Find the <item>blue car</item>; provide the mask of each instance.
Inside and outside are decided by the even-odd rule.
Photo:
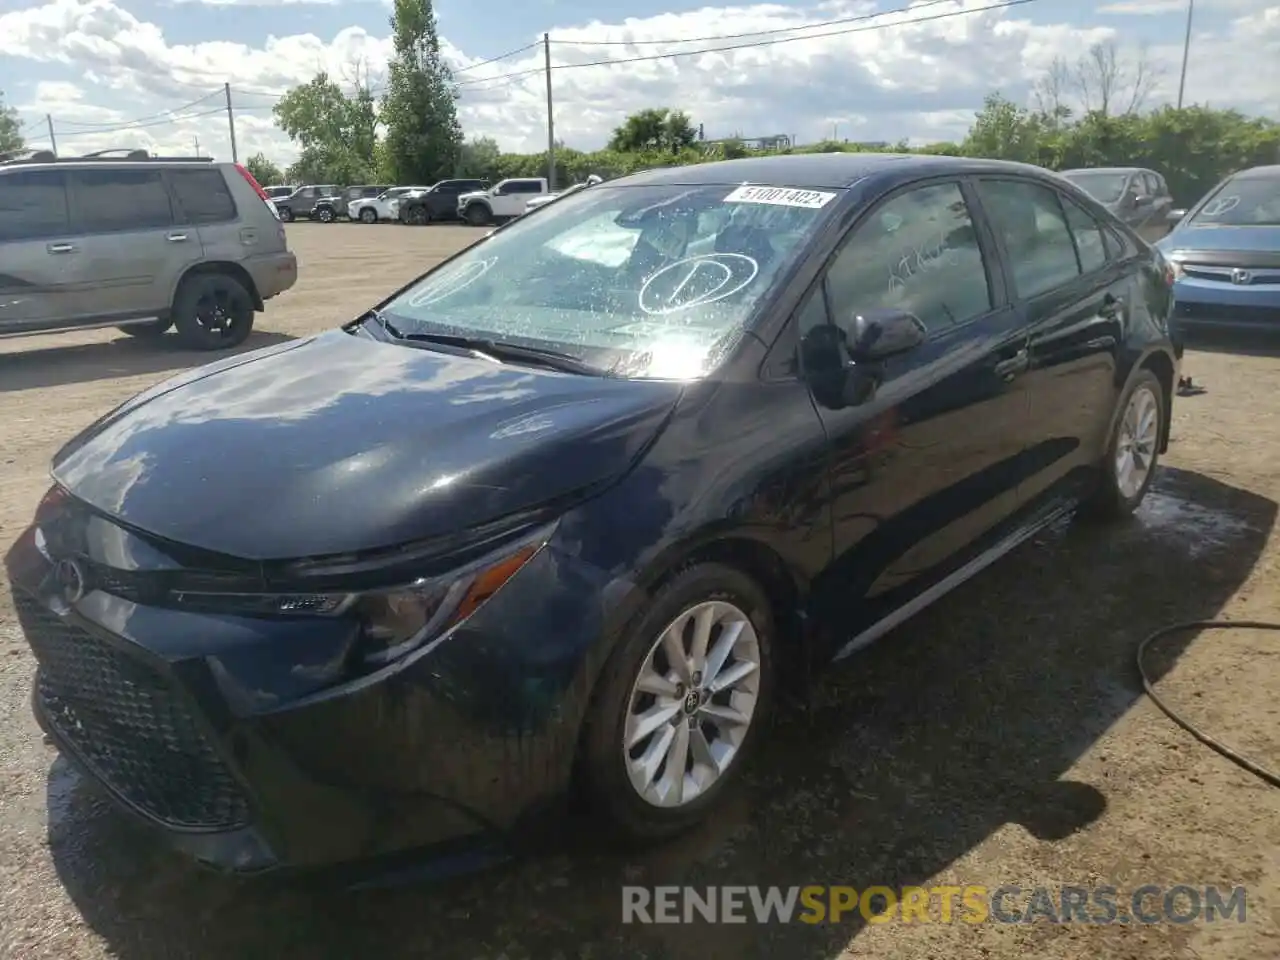
[[[1184,331],[1200,328],[1264,330],[1280,328],[1280,164],[1245,170],[1228,177],[1186,214],[1170,234],[1156,245],[1175,270],[1173,322],[1180,339]]]

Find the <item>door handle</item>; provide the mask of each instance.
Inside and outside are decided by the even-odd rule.
[[[1022,348],[1013,355],[996,363],[994,367],[996,375],[1007,381],[1011,381],[1019,374],[1028,369],[1030,360],[1029,352],[1026,348]]]
[[[47,251],[52,254],[63,254],[75,252],[77,248],[73,243],[51,243],[47,245]]]
[[[1124,299],[1109,293],[1104,296],[1103,303],[1099,310],[1099,314],[1106,318],[1113,319],[1117,318],[1125,304]]]
[[[183,233],[168,234],[167,240],[171,242],[185,242],[188,238],[187,234]]]

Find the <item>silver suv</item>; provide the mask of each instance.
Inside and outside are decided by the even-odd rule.
[[[155,338],[174,327],[185,346],[206,351],[234,347],[245,341],[266,301],[291,288],[297,281],[297,260],[287,245],[285,231],[263,190],[242,165],[201,158],[150,158],[132,151],[123,159],[102,155],[60,159],[43,150],[20,159],[0,160],[0,337],[115,326],[135,337]]]

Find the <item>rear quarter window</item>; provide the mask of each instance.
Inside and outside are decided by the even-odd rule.
[[[179,209],[179,214],[183,222],[194,224],[226,222],[236,218],[237,210],[222,172],[215,168],[208,169],[176,170],[170,171],[169,178]]]
[[[64,176],[61,171],[39,170],[18,172],[0,176],[0,243],[49,238],[67,234],[69,228],[68,207]]]

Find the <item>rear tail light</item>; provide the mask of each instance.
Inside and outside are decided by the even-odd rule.
[[[236,169],[240,174],[249,184],[264,203],[275,213],[275,207],[270,198],[265,191],[252,174],[245,166],[239,163],[234,163]]]

